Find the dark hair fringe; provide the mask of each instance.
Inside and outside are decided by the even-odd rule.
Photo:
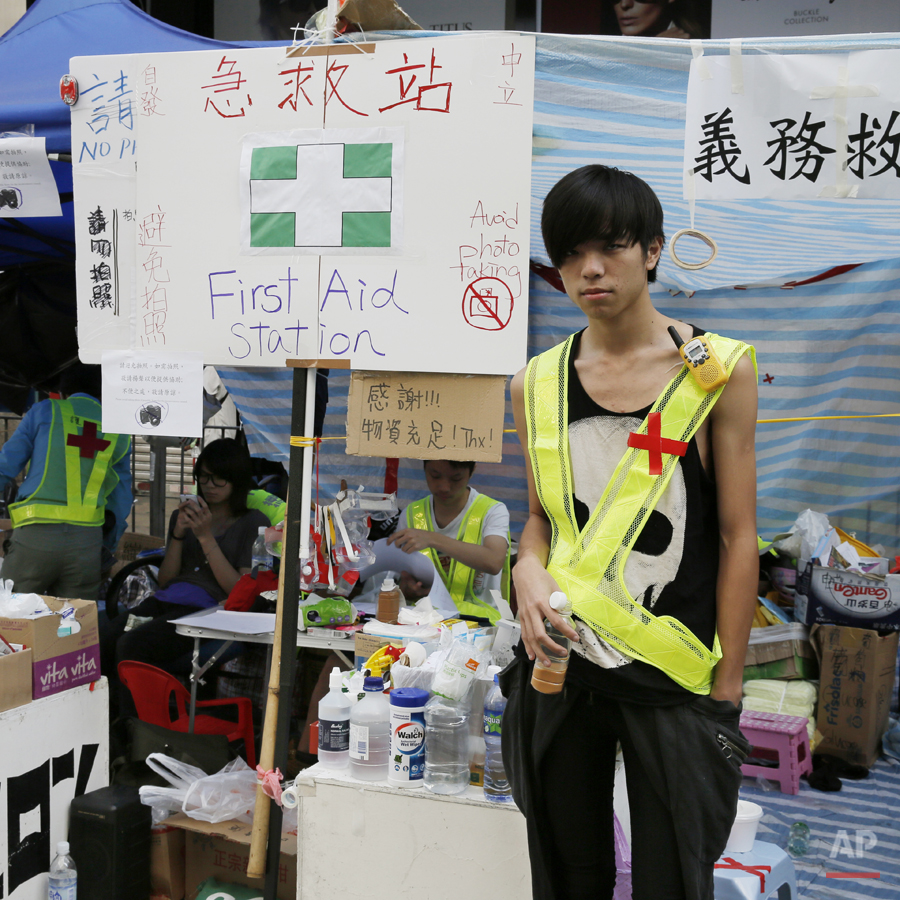
[[[206,444],[195,462],[193,471],[195,480],[202,467],[211,474],[218,478],[227,480],[233,486],[229,502],[232,515],[239,516],[247,512],[247,495],[253,487],[253,480],[251,458],[248,450],[242,443],[233,438],[221,438]],[[203,485],[197,483],[198,494],[203,497]]]
[[[612,167],[596,164],[582,167],[567,174],[551,189],[544,201],[541,222],[542,233],[548,254],[554,265],[559,269],[568,254],[587,241],[640,243],[646,257],[652,240],[660,237],[664,243],[663,211],[658,198],[650,186],[636,175]],[[656,281],[656,265],[648,274],[648,282]]]

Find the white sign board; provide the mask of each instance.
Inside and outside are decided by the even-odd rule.
[[[62,215],[57,186],[46,153],[45,138],[9,137],[0,139],[0,217],[49,217]]]
[[[69,832],[69,807],[74,797],[108,786],[109,755],[108,685],[105,677],[95,683],[60,692],[0,714],[0,880],[8,900],[45,900],[48,896],[48,870],[58,842],[67,839]],[[91,863],[75,860],[78,866]]]
[[[895,74],[900,66],[900,50],[879,50],[854,53],[822,55],[700,57],[692,61],[689,81],[685,135],[685,199],[746,200],[764,198],[784,200],[844,197],[891,199],[900,198],[900,83]]]
[[[103,395],[102,430],[106,432],[153,436],[202,436],[203,363],[201,354],[196,352],[126,351],[104,351],[102,358]]]
[[[792,0],[712,0],[712,38],[741,38],[775,36],[802,36],[833,34],[883,33],[900,31],[900,4],[895,0],[824,0],[800,2]]]
[[[83,90],[72,114],[80,354],[87,361],[97,361],[105,350],[146,349],[202,352],[204,363],[280,367],[291,358],[349,358],[354,369],[509,374],[522,366],[526,352],[534,37],[508,33],[444,37],[315,48],[266,48],[72,59],[71,68]]]

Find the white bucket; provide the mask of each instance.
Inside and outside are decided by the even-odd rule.
[[[763,809],[757,804],[749,801],[739,800],[735,820],[724,852],[739,853],[748,852],[752,850],[759,822],[763,814]]]

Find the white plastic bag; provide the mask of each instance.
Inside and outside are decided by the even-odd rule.
[[[252,812],[255,804],[257,780],[257,773],[241,758],[235,758],[216,774],[199,778],[189,787],[183,800],[182,809],[185,814],[194,819],[214,823],[230,820],[235,820],[247,823],[252,822]]]
[[[170,813],[182,811],[183,802],[189,788],[199,779],[207,777],[202,769],[188,765],[161,753],[150,753],[145,760],[151,769],[170,783],[170,788],[153,785],[140,786],[139,793],[141,803],[151,807],[153,824],[157,824],[167,818]]]

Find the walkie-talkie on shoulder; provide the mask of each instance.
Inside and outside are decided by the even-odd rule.
[[[675,343],[681,356],[698,386],[707,392],[711,392],[726,384],[729,379],[728,372],[705,337],[695,337],[684,343],[675,326],[669,326],[667,330]]]

